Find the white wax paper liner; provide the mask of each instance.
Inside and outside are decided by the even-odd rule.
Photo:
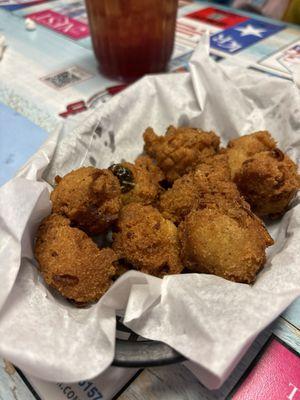
[[[94,377],[106,369],[113,360],[115,337],[115,316],[117,310],[125,310],[125,324],[139,334],[150,339],[162,340],[203,368],[202,382],[210,388],[217,388],[222,384],[259,332],[276,318],[300,293],[300,210],[297,199],[283,218],[268,227],[276,243],[269,249],[266,265],[253,286],[230,282],[218,277],[204,274],[192,274],[169,276],[162,280],[132,270],[122,276],[97,304],[88,309],[76,309],[46,288],[37,271],[32,249],[35,231],[42,218],[50,212],[49,192],[56,174],[62,175],[83,165],[93,165],[104,168],[123,159],[132,160],[143,150],[142,134],[147,125],[162,133],[169,124],[195,126],[207,130],[214,130],[221,136],[223,145],[232,137],[263,129],[269,129],[282,149],[298,162],[300,154],[300,94],[296,86],[291,82],[238,67],[217,64],[207,56],[207,42],[205,38],[196,50],[190,64],[190,73],[149,76],[142,79],[99,108],[75,129],[62,128],[61,132],[56,132],[28,162],[17,176],[0,189],[0,355],[7,358],[28,373],[49,381],[77,381]]]

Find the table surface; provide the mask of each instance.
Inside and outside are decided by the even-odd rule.
[[[112,92],[106,88],[114,87],[120,83],[109,80],[99,75],[92,51],[86,23],[86,16],[83,3],[77,0],[55,0],[50,2],[46,0],[25,7],[26,0],[18,0],[12,7],[12,0],[7,0],[6,10],[0,8],[0,32],[6,36],[8,46],[0,63],[0,155],[0,184],[4,184],[40,145],[55,126],[64,120],[59,114],[66,112],[69,124],[76,124],[98,105],[109,100]],[[300,43],[300,29],[294,26],[286,26],[248,14],[242,14],[220,7],[211,9],[212,5],[181,1],[178,17],[175,51],[170,66],[171,71],[186,69],[189,57],[205,29],[210,28],[215,45],[211,50],[212,57],[223,63],[238,63],[269,73],[276,74],[285,79],[291,79],[292,64],[289,55]],[[116,369],[110,372],[111,376],[119,376],[115,389],[107,394],[101,386],[104,378],[95,381],[100,388],[105,399],[113,397],[121,400],[146,399],[206,399],[245,398],[232,394],[249,373],[249,365],[260,365],[258,355],[266,354],[270,341],[270,335],[293,352],[300,353],[300,298],[275,323],[258,337],[229,379],[218,391],[209,391],[201,385],[194,374],[183,364],[135,371]],[[24,375],[7,361],[0,359],[0,400],[22,399],[27,400],[36,398],[49,399],[71,398],[69,386],[44,383]],[[262,41],[258,40],[250,46],[244,43],[238,52],[233,37],[228,38],[232,33],[232,25],[270,23],[273,27],[264,25],[263,30],[273,29],[272,35]],[[73,23],[73,33],[51,25],[47,19],[50,10],[52,21],[55,13]],[[23,17],[30,14],[39,24],[35,32],[26,32]],[[79,76],[76,86],[69,81],[60,86],[61,73]],[[79,393],[78,400],[87,398],[76,385],[71,385],[74,393]],[[226,35],[230,46],[221,48],[220,44]]]

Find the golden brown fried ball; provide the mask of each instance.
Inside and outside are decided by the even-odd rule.
[[[151,176],[151,180],[157,184],[158,184],[165,179],[165,177],[162,171],[156,164],[154,160],[152,159],[147,155],[140,155],[135,161],[136,166],[148,171],[148,172]]]
[[[195,171],[199,171],[207,177],[212,180],[216,180],[231,181],[231,172],[229,166],[228,157],[226,153],[220,153],[215,155],[208,157],[202,160],[196,168]]]
[[[246,208],[237,207],[228,201],[226,208],[210,207],[198,210],[192,211],[179,226],[179,236],[182,247],[181,255],[183,264],[193,272],[214,274],[229,280],[244,283],[253,283],[257,274],[263,266],[266,260],[265,249],[273,243],[272,239],[257,217]]]
[[[231,174],[239,189],[251,206],[253,211],[261,217],[270,217],[275,218],[282,215],[286,210],[291,200],[296,193],[299,187],[299,177],[297,173],[297,167],[289,157],[276,148],[276,143],[268,131],[261,131],[235,139],[229,142],[226,152],[228,155]]]
[[[146,205],[154,203],[157,199],[161,190],[158,179],[157,175],[151,171],[149,172],[145,166],[140,162],[134,164],[127,162],[122,162],[121,165],[131,171],[133,178],[133,184],[131,188],[129,186],[129,190],[121,194],[123,204],[136,203],[140,203]]]
[[[175,181],[172,187],[162,194],[158,204],[158,208],[164,217],[169,219],[177,225],[194,209],[202,208],[212,203],[221,206],[224,200],[231,200],[240,203],[244,203],[235,184],[230,179],[230,172],[226,153],[206,158],[200,165],[198,165],[195,171],[185,175]]]
[[[172,222],[164,219],[157,209],[150,206],[146,206],[136,203],[132,203],[122,208],[117,225],[117,232],[114,236],[113,248],[121,259],[126,263],[130,263],[135,268],[145,273],[148,273],[160,277],[166,274],[177,274],[181,272],[183,268],[179,256],[179,244],[177,234],[177,229]]]
[[[199,208],[204,208],[210,205],[217,206],[218,208],[227,207],[227,202],[234,203],[236,207],[250,208],[248,204],[240,194],[236,185],[232,182],[231,178],[230,169],[228,163],[228,158],[226,154],[219,154],[208,158],[198,166],[194,174],[199,190]]]
[[[228,155],[229,164],[231,172],[231,177],[234,178],[235,174],[239,171],[244,161],[256,154],[260,152],[265,151],[272,150],[276,148],[276,143],[268,131],[259,131],[251,134],[242,136],[233,140],[229,141],[226,151]]]
[[[191,210],[198,208],[199,204],[199,193],[200,189],[197,184],[198,183],[194,176],[194,172],[190,172],[190,173],[183,176],[175,181],[172,187],[166,191],[161,195],[157,206],[158,210],[162,213],[163,217],[170,220],[177,225],[189,214]]]
[[[170,126],[167,130],[165,136],[160,136],[156,135],[152,128],[147,128],[144,134],[144,138],[145,144],[144,148],[147,154],[156,160],[157,164],[163,171],[167,180],[172,182],[181,176],[193,170],[201,160],[208,156],[215,154],[219,148],[220,139],[214,132],[205,132],[199,129],[186,127],[177,128]]]
[[[69,173],[62,178],[58,178],[58,184],[51,194],[51,199],[53,208],[53,212],[64,215],[70,219],[72,223],[91,234],[98,234],[104,232],[118,217],[121,206],[121,193],[118,179],[108,170],[103,170],[92,167],[83,167]]]
[[[292,200],[300,186],[300,178],[297,172],[297,166],[288,156],[283,154],[278,148],[271,151],[261,152],[246,160],[238,171],[235,176],[235,181],[240,191],[245,197],[250,204],[253,212],[262,217],[268,216],[274,218],[281,216],[286,210],[291,200]]]
[[[73,300],[77,303],[88,303],[97,301],[107,290],[112,283],[111,279],[115,273],[115,268],[113,264],[117,259],[115,252],[108,248],[100,250],[88,235],[79,229],[71,227],[68,219],[60,215],[53,214],[44,219],[38,230],[35,248],[35,254],[36,258],[39,263],[41,273],[46,283],[57,290],[64,296],[69,299]]]

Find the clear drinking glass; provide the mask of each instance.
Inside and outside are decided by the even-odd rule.
[[[100,71],[109,78],[131,81],[147,73],[153,73],[160,72],[165,70],[173,50],[178,0],[86,0],[87,9],[94,51],[99,63]]]

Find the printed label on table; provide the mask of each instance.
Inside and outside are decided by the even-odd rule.
[[[248,20],[239,24],[220,33],[216,34],[211,37],[211,47],[213,48],[229,54],[235,54],[248,47],[255,44],[260,41],[267,38],[272,35],[277,33],[285,28],[285,25],[277,25],[264,22],[253,19],[248,19]]]
[[[271,72],[281,72],[290,76],[292,72],[295,67],[300,65],[300,40],[299,40],[290,45],[274,53],[270,56],[260,61],[259,64],[271,70]]]
[[[212,7],[210,7],[185,15],[187,17],[207,23],[218,27],[221,29],[226,29],[243,22],[247,21],[249,18],[237,14]]]
[[[57,71],[39,79],[48,85],[57,90],[61,90],[79,83],[93,77],[93,75],[82,68],[76,66],[72,66],[64,70]]]
[[[66,3],[56,4],[52,7],[51,6],[51,10],[57,13],[62,15],[67,16],[85,24],[88,25],[88,19],[86,10],[85,3],[84,1],[73,0],[71,1]]]
[[[220,31],[220,29],[212,25],[207,24],[200,21],[195,20],[186,17],[182,17],[177,20],[176,29],[174,49],[172,59],[179,57],[185,54],[189,53],[194,50],[203,34],[208,31],[212,34],[216,33]]]
[[[139,371],[133,368],[125,369],[127,368],[109,367],[107,370],[97,377],[90,380],[86,380],[76,383],[55,383],[43,381],[39,379],[28,376],[21,373],[21,376],[27,385],[30,384],[29,389],[34,390],[41,400],[103,400],[110,400],[115,395],[131,380],[135,379],[141,370]]]
[[[273,337],[270,341],[263,354],[259,358],[255,365],[242,383],[232,396],[232,400],[259,400],[266,399],[279,400],[283,399],[294,400],[300,400],[300,358],[298,354],[287,347]]]
[[[64,15],[55,11],[49,9],[26,15],[30,18],[39,24],[44,26],[54,31],[69,37],[76,40],[85,38],[85,37],[89,36],[89,28],[87,24],[80,21],[67,15]]]

